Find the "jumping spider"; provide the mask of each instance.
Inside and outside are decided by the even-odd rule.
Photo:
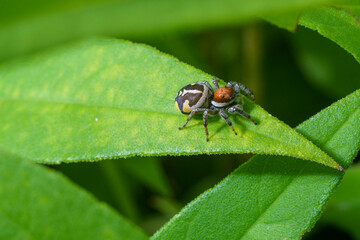
[[[236,136],[238,134],[233,127],[231,122],[226,113],[227,112],[231,114],[237,113],[250,120],[256,125],[256,123],[243,109],[244,101],[241,95],[243,93],[254,101],[255,101],[254,95],[247,87],[240,83],[230,82],[224,87],[219,87],[218,83],[215,77],[213,77],[212,82],[215,87],[215,91],[207,81],[200,81],[193,84],[190,84],[184,87],[179,91],[175,100],[175,105],[180,112],[184,114],[190,114],[183,126],[179,128],[179,130],[185,127],[195,113],[203,112],[203,120],[206,133],[206,140],[209,141],[208,135],[207,122],[208,114],[214,115],[219,114],[232,129]],[[241,99],[241,105],[236,102],[237,96]]]

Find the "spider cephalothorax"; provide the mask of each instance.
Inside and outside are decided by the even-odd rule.
[[[215,92],[207,81],[200,81],[196,83],[187,85],[180,90],[175,100],[175,104],[178,110],[183,113],[189,115],[185,123],[180,129],[184,128],[193,116],[196,113],[203,112],[203,118],[206,134],[206,140],[208,141],[207,119],[209,113],[213,115],[219,114],[233,130],[236,136],[237,134],[230,121],[226,113],[237,113],[250,120],[255,124],[257,123],[243,110],[244,101],[240,93],[243,93],[254,101],[255,101],[254,95],[247,87],[242,84],[234,82],[230,82],[224,87],[219,87],[217,80],[213,77],[212,81],[215,88]],[[242,100],[240,105],[236,101],[238,97]]]

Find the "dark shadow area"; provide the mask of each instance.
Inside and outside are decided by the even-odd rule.
[[[353,238],[347,233],[339,229],[334,226],[326,225],[322,225],[324,226],[315,227],[311,232],[304,234],[303,240],[356,240]]]

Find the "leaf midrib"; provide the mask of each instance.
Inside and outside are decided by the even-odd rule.
[[[350,120],[351,119],[358,114],[354,114],[357,113],[360,111],[360,106],[358,106],[355,111],[351,112],[353,113],[347,116],[346,117],[343,121],[343,123],[331,134],[331,138],[334,138],[335,136],[336,135],[345,127]],[[326,147],[329,142],[328,140],[325,144],[322,144],[322,147]]]
[[[291,181],[290,181],[288,185],[285,186],[279,195],[275,198],[255,220],[247,229],[244,233],[237,237],[236,239],[240,239],[246,236],[252,228],[254,226],[259,222],[267,212],[281,197],[292,184],[299,176],[305,169],[310,163],[310,161],[306,163],[302,169],[300,169],[296,176],[295,175]]]
[[[143,112],[147,113],[147,112],[160,114],[164,114],[168,115],[169,114],[179,116],[177,113],[171,112],[163,112],[151,110],[143,110],[135,108],[134,109],[130,108],[126,108],[117,106],[101,105],[97,104],[91,104],[79,102],[56,101],[37,100],[33,99],[7,98],[0,97],[0,101],[28,102],[36,103],[53,104],[54,104],[75,105],[87,107],[94,107],[103,108],[114,109],[118,109],[126,111],[134,111]]]
[[[91,108],[92,107],[104,108],[113,109],[118,109],[124,111],[134,111],[146,113],[153,113],[158,114],[173,115],[178,117],[181,116],[177,113],[169,112],[163,112],[151,110],[142,110],[135,108],[134,109],[121,107],[117,106],[113,106],[94,104],[90,104],[78,102],[55,101],[38,100],[32,99],[28,99],[4,98],[0,97],[0,101],[13,101],[26,102],[55,104],[74,105],[82,106]],[[277,138],[273,138],[272,135],[268,135],[261,132],[250,130],[252,129],[246,129],[246,131],[249,131],[259,135],[264,136],[268,138],[273,139],[279,142],[296,147],[298,147],[297,146],[293,144],[289,144],[289,142],[284,141]],[[305,138],[302,134],[298,133],[300,136]]]
[[[133,111],[145,113],[150,113],[166,115],[170,115],[180,117],[178,113],[168,112],[163,112],[151,110],[145,110],[125,108],[117,106],[112,106],[96,104],[92,104],[77,102],[55,101],[50,101],[34,99],[9,98],[8,98],[0,97],[0,101],[19,102],[26,102],[56,104],[73,105],[77,106],[101,108],[116,109],[123,111],[127,111],[131,112]],[[290,146],[294,147],[295,149],[299,147],[296,144],[285,141],[284,140],[272,137],[272,135],[265,134],[262,132],[256,131],[249,129],[245,130],[254,133],[252,134],[263,136],[274,141]],[[91,158],[96,160],[109,159],[113,159],[120,156],[119,155],[115,155],[107,158]],[[72,158],[67,160],[73,161],[75,160],[82,161],[86,161],[90,159],[82,158]],[[301,133],[297,132],[295,133],[298,137],[306,139]],[[314,151],[310,151],[306,150],[306,153],[312,155],[314,154]],[[315,153],[316,155],[323,152],[319,148]],[[146,153],[138,154],[129,154],[129,156],[138,155],[147,155]],[[59,161],[64,161],[65,159],[61,158],[60,157]],[[43,160],[37,159],[39,160],[33,160],[43,162]],[[317,156],[321,159],[325,159],[323,157]],[[332,159],[329,155],[327,159]],[[253,152],[252,150],[247,152]],[[283,154],[284,157],[287,154]],[[314,146],[318,148],[315,144]],[[150,155],[152,153],[147,153]],[[322,153],[325,154],[327,153]],[[176,154],[179,155],[181,154]],[[325,163],[320,163],[323,164]]]

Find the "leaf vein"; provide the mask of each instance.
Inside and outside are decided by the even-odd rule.
[[[264,210],[250,225],[244,233],[240,233],[238,237],[235,239],[240,239],[246,236],[252,228],[254,226],[255,226],[268,210],[275,204],[291,185],[300,175],[310,163],[311,162],[307,162],[302,169],[300,169],[297,175],[293,177],[293,178],[288,185],[286,185],[282,191],[280,193]]]

